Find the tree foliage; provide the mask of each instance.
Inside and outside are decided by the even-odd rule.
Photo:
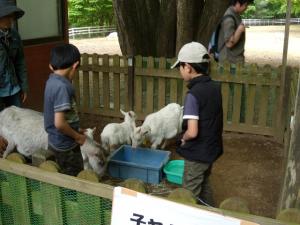
[[[174,57],[183,44],[192,41],[197,41],[207,45],[215,27],[232,0],[129,0],[69,0],[69,21],[70,27],[86,26],[107,25],[116,24],[118,31],[119,42],[123,55],[133,55]],[[247,11],[243,14],[243,18],[285,18],[287,2],[287,0],[255,0],[254,4],[249,6]],[[300,0],[292,0],[292,17],[300,16]]]
[[[254,4],[249,6],[248,9],[243,16],[245,18],[285,18],[286,13],[287,1],[288,0],[255,0]],[[299,17],[300,15],[300,0],[292,0],[292,9],[291,16],[294,17]]]
[[[115,23],[114,19],[113,4],[112,0],[69,0],[69,23],[71,27],[82,26],[105,25],[111,25]],[[249,6],[247,12],[242,16],[245,18],[285,18],[287,2],[287,0],[255,0],[255,4]],[[300,17],[300,0],[292,0],[292,17]]]
[[[69,4],[69,23],[71,27],[85,26],[110,25],[115,24],[114,18],[113,5],[113,0],[68,0]],[[287,0],[255,0],[254,4],[249,6],[247,11],[243,14],[243,18],[285,18],[287,2]],[[300,17],[300,0],[292,0],[292,17]],[[140,7],[145,7],[142,3]],[[129,1],[133,0],[126,1],[130,5]]]
[[[113,11],[112,0],[70,0],[68,1],[69,21],[69,26],[71,27],[90,26],[95,26],[112,25],[114,22],[114,15]]]

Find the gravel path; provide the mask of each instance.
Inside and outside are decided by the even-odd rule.
[[[253,26],[248,28],[247,29],[246,34],[247,36],[245,50],[246,61],[250,63],[256,63],[261,65],[266,64],[270,64],[274,66],[279,66],[282,62],[282,57],[284,38],[284,26]],[[117,54],[121,55],[121,52],[117,38],[90,38],[92,39],[70,40],[70,42],[77,46],[82,53],[86,53],[93,54],[91,53],[104,54],[111,54],[109,55]],[[289,41],[288,58],[288,64],[294,66],[300,66],[300,25],[294,25],[290,27]]]

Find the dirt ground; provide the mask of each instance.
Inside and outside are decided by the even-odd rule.
[[[284,156],[283,158],[283,147],[270,138],[257,135],[248,135],[228,132],[223,134],[224,144],[224,153],[215,164],[212,174],[212,184],[217,204],[229,197],[239,197],[245,199],[248,203],[249,208],[251,213],[257,215],[274,218],[276,217],[276,209],[279,197],[284,172],[283,167]]]
[[[276,217],[277,202],[278,203],[283,174],[283,147],[279,144],[269,137],[256,135],[228,132],[224,132],[223,136],[224,146],[224,154],[218,159],[214,165],[211,178],[211,182],[217,207],[224,200],[231,197],[239,197],[245,200],[248,204],[251,214],[272,218]],[[99,140],[100,133],[105,125],[112,121],[108,120],[104,121],[97,116],[91,116],[85,113],[80,119],[83,127],[91,127],[97,124],[97,128],[95,138]],[[180,157],[175,151],[176,147],[174,141],[165,149],[171,151],[171,159],[180,159]],[[160,185],[164,192],[168,189],[178,187],[165,181]],[[109,181],[108,184],[115,185]],[[159,193],[162,190],[155,190]]]
[[[275,66],[282,64],[282,57],[284,38],[284,26],[251,26],[246,29],[246,39],[245,52],[246,62],[251,63],[256,63],[260,65],[269,64]],[[93,39],[70,40],[70,42],[77,46],[82,53],[86,53],[93,54],[91,53],[106,54],[117,54],[121,55],[120,47],[117,38],[91,38]],[[300,66],[300,25],[291,25],[290,28],[289,38],[288,59],[288,64],[292,66]]]
[[[275,218],[277,206],[279,200],[280,190],[283,179],[284,163],[283,146],[277,143],[270,137],[229,132],[225,132],[223,137],[224,139],[224,153],[216,163],[213,169],[211,180],[215,198],[217,205],[222,201],[230,197],[240,197],[244,199],[248,202],[251,213],[256,215]],[[275,66],[281,65],[282,60],[282,56],[284,36],[284,26],[270,26],[268,27],[251,27],[247,28],[247,37],[245,54],[247,63],[268,64]],[[71,43],[75,44],[82,52],[104,54],[121,54],[118,42],[116,38],[96,38],[87,40],[71,40]],[[300,25],[296,26],[291,26],[288,55],[288,64],[292,66],[299,66],[300,60]],[[81,119],[85,127],[94,126],[95,120],[86,117]],[[174,147],[170,147],[172,159],[180,157],[174,151]],[[97,129],[99,133],[105,124],[112,121],[107,121],[102,124],[98,124]]]

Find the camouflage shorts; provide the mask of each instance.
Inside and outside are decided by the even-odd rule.
[[[56,163],[59,165],[61,173],[73,176],[77,176],[79,172],[81,172],[83,169],[83,161],[81,153],[80,146],[78,145],[77,147],[71,150],[67,151],[62,151],[62,152],[54,150],[51,146],[48,146],[48,150],[52,151],[54,154],[56,159]]]

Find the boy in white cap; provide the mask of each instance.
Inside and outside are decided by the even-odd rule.
[[[14,23],[15,19],[18,19],[24,15],[24,11],[16,7],[14,2],[10,0],[0,0],[0,112],[6,107],[13,105],[20,107],[22,102],[26,101],[28,85],[27,78],[27,72],[25,64],[22,42],[18,32],[14,29],[12,27]],[[0,155],[2,155],[2,151],[4,151],[8,142],[0,136]]]
[[[185,81],[187,81],[189,90],[185,98],[181,139],[178,145],[177,151],[184,159],[185,164],[184,169],[183,187],[193,192],[198,199],[200,203],[214,206],[214,202],[211,189],[209,183],[209,176],[211,172],[212,165],[223,152],[222,134],[223,128],[223,115],[222,104],[221,85],[210,78],[208,74],[209,66],[209,56],[207,50],[202,44],[196,42],[192,42],[184,45],[180,50],[178,55],[178,59],[171,68],[179,68],[181,75]]]

